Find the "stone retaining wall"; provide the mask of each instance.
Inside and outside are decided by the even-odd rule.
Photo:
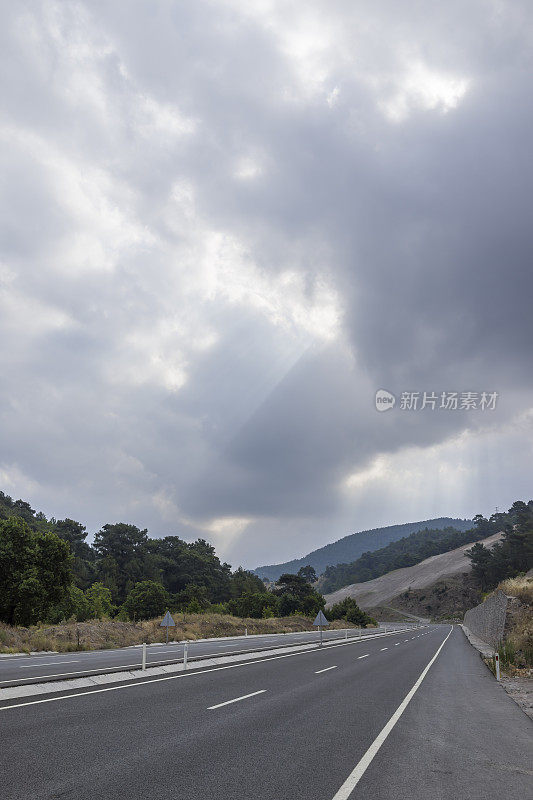
[[[500,589],[492,596],[479,605],[467,611],[464,617],[464,626],[470,630],[474,635],[494,648],[497,648],[504,636],[508,598]]]

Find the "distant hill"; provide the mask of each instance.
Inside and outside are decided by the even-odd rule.
[[[309,565],[313,566],[318,574],[323,573],[327,566],[334,566],[341,563],[348,563],[354,561],[365,552],[371,552],[382,548],[390,543],[426,528],[437,529],[452,527],[460,531],[465,531],[472,527],[472,521],[467,519],[445,518],[439,518],[385,527],[368,530],[351,534],[337,541],[311,552],[301,558],[278,564],[257,567],[254,572],[261,577],[273,581],[277,580],[282,573],[295,573],[303,566]]]
[[[465,544],[473,543],[487,537],[487,533],[475,527],[464,532],[450,527],[442,529],[432,529],[426,528],[390,543],[386,547],[370,552],[366,552],[355,561],[327,567],[320,580],[320,589],[323,594],[331,593],[345,586],[370,580],[397,569],[412,566],[432,556],[454,550]]]
[[[465,544],[454,550],[428,558],[416,565],[395,570],[372,580],[346,586],[326,596],[326,608],[342,600],[346,597],[354,597],[361,608],[366,609],[389,603],[401,593],[426,588],[445,577],[471,571],[471,562],[464,553],[472,547],[472,544]],[[491,547],[502,538],[503,533],[499,532],[483,540],[482,543],[487,547]]]

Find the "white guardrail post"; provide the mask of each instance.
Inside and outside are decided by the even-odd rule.
[[[143,643],[142,648],[142,670],[145,671],[146,669],[146,643]]]
[[[499,683],[500,680],[500,666],[499,655],[497,652],[495,655],[495,662],[496,678]]]
[[[188,642],[185,642],[184,647],[184,670],[188,669],[187,668],[188,648]]]

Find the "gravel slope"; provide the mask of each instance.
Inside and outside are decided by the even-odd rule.
[[[348,585],[330,594],[326,595],[327,607],[348,597],[354,597],[359,605],[364,608],[369,608],[385,604],[401,593],[410,589],[420,589],[430,585],[443,577],[470,570],[470,562],[464,552],[472,548],[473,543],[469,543],[454,550],[431,557],[411,567],[398,569],[367,582]],[[483,544],[488,547],[496,543],[502,536],[501,532],[482,540]]]

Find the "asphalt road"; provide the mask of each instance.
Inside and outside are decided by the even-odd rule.
[[[22,685],[107,672],[140,666],[142,657],[141,647],[129,647],[120,649],[46,654],[31,656],[0,658],[0,687]],[[188,642],[188,659],[204,657],[236,654],[266,648],[318,641],[318,631],[300,634],[277,634],[229,639],[223,638],[213,641]],[[163,665],[183,660],[183,644],[170,643],[166,645],[147,646],[147,666]],[[332,630],[323,632],[324,640],[342,637],[344,632]],[[368,629],[361,632],[363,636],[376,634],[376,629]],[[359,637],[359,630],[350,629],[347,635]],[[394,626],[390,623],[386,629],[391,630]]]
[[[498,685],[458,628],[435,626],[410,633],[330,645],[325,648],[274,656],[266,654],[264,659],[109,687],[0,704],[2,800],[71,800],[145,800],[256,800],[347,800],[352,797],[379,800],[523,800],[533,796],[532,723]]]

